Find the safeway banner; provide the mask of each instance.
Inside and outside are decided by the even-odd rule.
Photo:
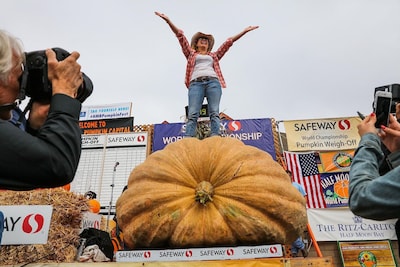
[[[395,225],[397,219],[381,221],[376,221],[363,218],[352,213],[349,208],[332,208],[328,209],[307,209],[308,222],[317,241],[346,241],[369,240],[383,240],[385,239],[396,240]]]
[[[156,262],[163,261],[197,261],[220,260],[248,259],[263,258],[275,258],[283,256],[283,252],[282,245],[278,244],[271,245],[250,246],[228,247],[215,247],[199,248],[177,249],[149,250],[118,251],[116,253],[116,262],[148,262],[152,261]]]
[[[268,153],[276,160],[276,155],[275,151],[271,120],[267,118],[265,119],[251,119],[228,121],[221,121],[221,128],[222,136],[236,138],[242,141],[244,144],[254,146]],[[170,123],[168,124],[154,124],[153,147],[153,152],[162,149],[169,144],[184,138],[185,128],[185,123]]]
[[[0,206],[0,210],[4,215],[4,225],[3,236],[1,240],[1,245],[37,244],[46,244],[51,221],[52,211],[52,206],[48,205],[11,205],[7,206]]]
[[[345,150],[358,148],[357,147],[360,140],[357,127],[361,120],[359,117],[348,117],[344,118],[317,119],[313,120],[302,120],[284,121],[284,125],[286,133],[288,146],[288,151],[310,151],[314,150],[319,151]]]

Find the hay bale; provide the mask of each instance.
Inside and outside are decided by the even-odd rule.
[[[83,212],[88,211],[89,209],[86,198],[82,195],[78,195],[60,188],[54,189],[44,189],[29,191],[2,191],[0,195],[0,205],[52,205],[53,209],[47,244],[23,245],[6,245],[0,246],[0,264],[9,265],[38,262],[45,263],[58,262],[74,262],[79,242],[79,231]]]

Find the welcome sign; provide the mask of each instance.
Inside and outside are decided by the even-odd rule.
[[[1,245],[37,244],[46,244],[51,221],[52,211],[52,206],[48,205],[12,205],[8,206],[0,206],[0,210],[4,215],[4,226],[3,235],[1,241]]]

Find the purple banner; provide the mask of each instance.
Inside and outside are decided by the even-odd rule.
[[[320,173],[320,181],[324,194],[324,198],[326,203],[326,207],[329,208],[340,207],[344,207],[348,206],[349,192],[349,172],[337,172],[333,173]]]
[[[276,160],[274,141],[272,130],[271,119],[244,119],[246,120],[221,121],[221,128],[222,136],[227,136],[237,138],[247,145],[254,146],[268,153]],[[152,148],[153,152],[164,148],[167,144],[175,142],[183,138],[185,130],[185,123],[170,123],[168,124],[155,124],[154,127],[153,144]]]

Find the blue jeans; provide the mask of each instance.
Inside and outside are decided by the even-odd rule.
[[[221,86],[218,80],[214,78],[214,80],[195,82],[191,82],[189,87],[188,94],[188,120],[186,126],[185,137],[195,137],[196,135],[197,121],[199,117],[204,98],[205,97],[207,98],[208,108],[210,118],[211,126],[211,136],[216,135],[220,135],[220,129],[219,106],[220,102],[222,93]]]
[[[305,245],[301,237],[298,237],[292,244],[291,249],[291,253],[295,255],[299,252],[298,251],[305,248]]]

